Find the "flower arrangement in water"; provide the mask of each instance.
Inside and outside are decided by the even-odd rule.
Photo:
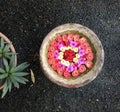
[[[66,78],[75,77],[77,77],[89,70],[93,67],[93,61],[95,56],[88,40],[87,41],[87,37],[78,34],[72,33],[67,33],[65,34],[54,36],[56,37],[51,40],[50,39],[50,43],[47,54],[48,60],[48,62],[52,69],[57,72],[58,75],[63,76]]]

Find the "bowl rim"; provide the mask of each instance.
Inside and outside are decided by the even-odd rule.
[[[64,24],[56,27],[47,34],[44,39],[41,45],[39,53],[40,63],[44,73],[48,78],[49,79],[53,82],[61,86],[63,86],[69,88],[77,88],[85,85],[94,80],[100,72],[103,66],[104,62],[104,52],[103,47],[101,42],[97,36],[93,31],[86,27],[82,25],[74,23],[66,23],[68,24]],[[74,30],[84,34],[85,36],[89,38],[91,42],[94,45],[96,52],[97,50],[96,55],[96,61],[93,67],[90,71],[81,77],[79,77],[75,79],[74,80],[70,78],[71,79],[66,79],[55,74],[57,74],[57,73],[51,69],[51,68],[47,61],[46,50],[47,52],[47,47],[49,44],[48,42],[57,34],[67,31],[71,31]]]

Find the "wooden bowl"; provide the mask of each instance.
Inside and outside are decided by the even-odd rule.
[[[104,62],[104,52],[103,47],[100,41],[97,36],[93,31],[86,27],[79,24],[72,23],[68,23],[68,24],[61,25],[55,28],[46,35],[44,39],[40,48],[40,53],[39,51],[40,59],[40,63],[45,75],[53,82],[61,86],[69,88],[77,88],[85,85],[94,80],[97,76],[101,70]],[[52,69],[48,63],[47,56],[48,48],[50,40],[54,37],[59,34],[62,34],[66,32],[73,32],[73,31],[81,34],[87,37],[88,38],[90,42],[93,47],[94,51],[96,52],[95,55],[95,60],[94,65],[90,70],[90,71],[83,75],[76,78],[71,78],[67,79],[63,77],[58,75],[57,72],[56,72]]]

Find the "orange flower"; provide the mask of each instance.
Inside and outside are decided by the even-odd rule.
[[[56,45],[56,41],[55,40],[51,40],[50,45],[52,46]]]
[[[54,56],[54,52],[48,52],[47,56],[49,57],[47,58],[54,58],[55,54]]]
[[[91,47],[87,47],[85,50],[86,55],[87,54],[91,52],[92,52],[92,51]]]
[[[92,53],[88,53],[88,55],[86,57],[87,59],[92,61],[94,57],[94,54]]]
[[[51,64],[54,65],[56,63],[54,59],[49,59],[51,60]]]
[[[74,40],[75,41],[79,41],[80,37],[78,34],[76,34],[73,36]]]
[[[49,51],[54,52],[55,50],[54,46],[50,46],[48,49]]]
[[[48,62],[51,66],[52,62],[51,59],[48,59]]]
[[[83,37],[79,39],[79,41],[81,44],[87,42],[87,39],[84,37]]]
[[[78,70],[74,70],[72,73],[73,78],[74,77],[77,77],[79,74]]]
[[[57,68],[57,71],[58,75],[62,76],[63,74],[63,70],[61,68]]]
[[[69,40],[73,40],[73,34],[71,32],[69,35],[68,33],[68,38]]]
[[[88,60],[85,62],[85,65],[89,68],[91,68],[93,65],[92,61]]]
[[[57,64],[52,64],[52,66],[53,70],[57,70]]]
[[[66,78],[70,78],[70,73],[65,71],[64,74],[65,79]]]
[[[67,41],[68,40],[67,35],[68,34],[63,34],[62,36],[62,40],[65,41]]]
[[[88,42],[85,42],[81,44],[81,45],[84,50],[88,48],[89,46]]]
[[[56,39],[56,41],[61,42],[62,42],[62,37],[61,36],[57,36]]]
[[[79,72],[82,73],[86,71],[86,69],[85,65],[81,65],[79,68]]]

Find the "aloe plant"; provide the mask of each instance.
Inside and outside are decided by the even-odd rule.
[[[0,43],[0,58],[10,59],[12,54],[14,53],[10,51],[10,49],[11,43],[7,43],[2,39],[4,38],[1,38]]]
[[[28,80],[24,77],[29,74],[29,73],[22,71],[25,69],[30,65],[26,62],[23,63],[17,66],[15,66],[15,58],[16,54],[11,52],[10,49],[10,45],[12,44],[6,44],[3,39],[1,39],[0,54],[0,62],[1,60],[0,65],[0,82],[4,82],[4,83],[2,91],[2,98],[6,95],[8,91],[11,92],[12,88],[15,87],[19,88],[20,83],[22,84],[26,84],[26,83]]]

